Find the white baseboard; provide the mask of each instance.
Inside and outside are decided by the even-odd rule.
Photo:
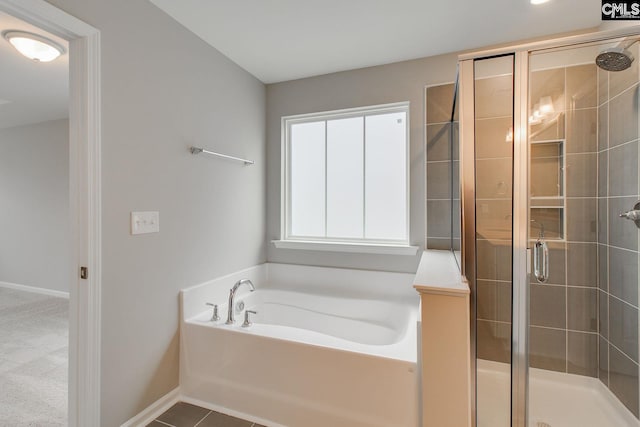
[[[175,404],[181,400],[180,390],[179,386],[150,405],[141,412],[120,426],[123,427],[143,427],[150,423],[159,416]]]
[[[66,292],[37,287],[18,284],[0,281],[0,287],[18,290],[28,292],[35,293],[52,296],[69,299],[69,292]]]

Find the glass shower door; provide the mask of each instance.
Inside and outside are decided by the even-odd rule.
[[[475,271],[476,319],[476,358],[477,426],[482,427],[511,427],[512,292],[513,210],[513,167],[514,55],[498,57],[474,61],[474,121],[475,143],[474,157],[475,183],[475,239],[476,267]]]
[[[596,66],[596,59],[611,61],[606,55],[622,48],[639,58],[638,44],[632,40],[616,40],[534,52],[528,57],[528,243],[531,267],[528,277],[528,423],[529,427],[608,426],[638,425],[639,404],[638,329],[640,303],[638,294],[639,234],[635,222],[619,215],[634,209],[639,197],[639,110],[639,74],[637,60],[624,70],[610,71]],[[612,68],[613,62],[605,63],[603,67]]]

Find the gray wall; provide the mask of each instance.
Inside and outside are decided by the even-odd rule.
[[[147,1],[110,0],[49,0],[52,4],[101,30],[103,238],[101,427],[117,427],[178,385],[178,295],[180,289],[265,261],[265,89],[264,85]],[[134,236],[129,235],[129,214],[135,210],[158,210],[160,214],[160,233]],[[249,166],[204,156],[193,156],[186,151],[190,144],[202,145],[214,150],[255,160],[257,164]]]
[[[58,291],[68,292],[70,268],[69,251],[69,189],[68,174],[69,166],[68,121],[64,119],[4,129],[0,131],[0,226],[0,281]]]
[[[411,188],[410,231],[411,244],[424,247],[425,233],[425,164],[424,141],[424,87],[428,85],[454,81],[457,55],[446,55],[344,72],[274,84],[267,86],[267,157],[269,165],[267,177],[267,187],[268,261],[279,262],[409,272],[415,272],[420,256],[370,255],[277,249],[269,241],[280,239],[280,184],[281,142],[280,128],[282,116],[405,101],[410,101],[410,184]]]

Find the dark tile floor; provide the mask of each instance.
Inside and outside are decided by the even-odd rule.
[[[158,417],[146,427],[228,427],[265,427],[258,424],[233,417],[183,402],[179,402]]]

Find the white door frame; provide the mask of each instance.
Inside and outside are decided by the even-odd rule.
[[[100,346],[101,252],[101,241],[100,94],[100,34],[98,30],[42,0],[0,0],[0,10],[69,41],[69,74],[70,84],[69,133],[70,168],[69,173],[71,230],[71,269],[69,327],[69,427],[98,427],[100,423]],[[88,267],[88,279],[81,279],[79,272],[81,266]]]

